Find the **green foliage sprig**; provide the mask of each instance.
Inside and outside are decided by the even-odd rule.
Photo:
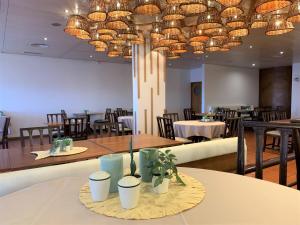
[[[132,141],[133,143],[132,138],[132,136],[129,143],[130,157],[131,157],[130,166],[130,175],[133,176],[135,175],[136,169],[136,164],[134,160],[133,148],[132,145],[133,147]]]
[[[165,152],[159,151],[159,155],[157,159],[151,161],[149,157],[148,159],[148,163],[147,167],[150,168],[153,175],[157,176],[157,179],[155,180],[154,187],[156,187],[161,184],[163,183],[164,178],[172,179],[172,177],[176,176],[176,181],[182,185],[186,185],[185,184],[178,174],[178,171],[176,166],[174,162],[175,161],[177,160],[175,155],[171,153],[171,150],[166,150]]]

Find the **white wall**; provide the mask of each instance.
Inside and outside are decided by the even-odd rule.
[[[210,106],[230,106],[251,105],[258,106],[259,102],[259,73],[258,69],[254,69],[224,66],[206,64],[203,65],[204,69],[204,75],[205,85],[204,89],[205,95],[205,110],[207,111]]]
[[[191,104],[191,91],[190,76],[190,72],[189,70],[179,69],[168,68],[167,71],[166,95],[166,108],[169,113],[179,113],[180,117],[183,118],[183,109],[185,108],[189,108]]]
[[[299,99],[300,93],[300,81],[295,81],[296,76],[297,77],[300,79],[300,63],[295,63],[293,64],[292,81],[292,118],[300,118],[300,103]]]
[[[125,64],[118,64],[102,63],[74,60],[70,60],[18,55],[8,54],[0,54],[0,110],[7,112],[12,119],[13,136],[18,136],[20,127],[35,126],[40,126],[45,125],[47,113],[55,113],[64,108],[68,113],[82,112],[85,108],[91,111],[103,112],[106,107],[117,108],[115,107],[132,108],[132,93],[131,70],[131,65]]]

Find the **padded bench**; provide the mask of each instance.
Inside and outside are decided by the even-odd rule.
[[[180,166],[184,166],[202,168],[226,171],[226,170],[220,168],[230,164],[228,171],[234,170],[236,162],[235,157],[237,150],[237,138],[230,138],[228,139],[220,139],[212,141],[178,146],[160,149],[163,151],[170,149],[176,156],[178,160],[176,164]],[[25,170],[4,173],[0,174],[0,196],[2,196],[17,191],[35,184],[63,177],[86,176],[99,169],[99,160],[97,159],[90,160],[51,166]],[[130,162],[130,156],[127,152],[124,156],[124,169],[128,171]],[[139,162],[138,151],[134,155],[137,166]],[[223,160],[227,158],[227,162]]]

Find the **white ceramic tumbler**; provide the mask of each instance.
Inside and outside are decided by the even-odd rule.
[[[132,176],[127,176],[119,180],[118,185],[119,195],[121,203],[122,208],[127,209],[131,209],[135,208],[138,204],[139,199],[140,195],[140,179],[138,179]]]
[[[89,183],[91,194],[93,201],[97,202],[100,201],[104,201],[107,199],[109,192],[111,179],[110,174],[104,171],[99,171],[95,172],[89,176]]]

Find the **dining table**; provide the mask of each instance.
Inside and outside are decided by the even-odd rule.
[[[133,135],[117,136],[96,138],[88,139],[89,140],[74,141],[74,147],[84,147],[88,150],[79,154],[64,156],[54,156],[42,159],[35,160],[36,156],[30,152],[37,151],[49,151],[52,145],[48,144],[31,146],[27,145],[23,148],[18,146],[10,147],[7,149],[0,150],[0,172],[4,172],[15,171],[25,169],[30,169],[40,167],[63,164],[91,159],[94,159],[107,154],[122,153],[129,152],[129,143],[132,137],[134,151],[145,148],[160,148],[180,145],[181,143],[174,140],[163,138],[156,136],[143,134],[141,135]]]
[[[118,122],[122,122],[125,126],[125,127],[131,129],[129,130],[133,130],[133,116],[119,116],[118,118]]]
[[[205,137],[209,139],[217,138],[221,137],[222,134],[224,134],[225,128],[225,123],[220,121],[213,121],[205,122],[198,120],[188,120],[184,121],[177,121],[173,123],[175,136],[177,137],[188,138],[194,136],[200,136]]]
[[[27,225],[31,224],[40,225],[55,225],[59,224],[72,225],[167,225],[226,225],[300,225],[300,192],[295,189],[290,188],[273,183],[249,177],[234,174],[201,169],[183,168],[179,168],[179,172],[186,174],[194,178],[203,184],[206,193],[202,202],[197,205],[193,208],[172,216],[168,216],[156,219],[142,220],[131,220],[119,219],[98,214],[91,211],[84,206],[79,200],[79,194],[81,187],[88,182],[88,174],[84,175],[76,175],[69,177],[64,177],[37,184],[4,196],[0,198],[0,211],[1,225]]]

